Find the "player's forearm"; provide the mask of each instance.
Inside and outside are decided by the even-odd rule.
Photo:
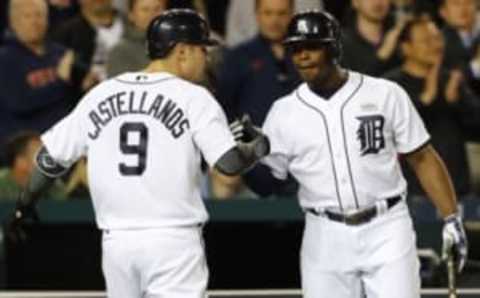
[[[215,165],[216,169],[223,174],[230,176],[239,175],[247,171],[254,166],[257,161],[268,154],[270,150],[268,138],[266,136],[262,136],[248,143],[238,143],[236,147],[233,148],[224,154]]]
[[[19,203],[24,206],[30,206],[35,205],[38,200],[42,194],[47,189],[53,184],[54,178],[48,177],[37,168],[39,167],[35,167],[27,185],[22,192]]]
[[[442,216],[444,218],[457,212],[456,197],[453,185],[449,174],[444,163],[432,146],[427,146],[427,147],[407,157],[407,159],[414,170],[424,190]]]
[[[65,173],[67,169],[56,162],[50,155],[45,147],[42,147],[37,154],[35,160],[36,164],[28,182],[22,193],[18,203],[21,205],[26,206],[34,205],[39,198],[52,184],[57,177],[59,177]]]

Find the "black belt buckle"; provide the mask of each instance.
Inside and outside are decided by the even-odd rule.
[[[355,226],[367,223],[369,222],[378,215],[377,207],[372,207],[362,211],[348,215],[342,214],[337,213],[326,210],[324,213],[328,219],[339,222],[343,223],[350,226]],[[390,209],[402,200],[402,196],[397,196],[386,199],[387,203],[387,209]],[[318,216],[321,214],[317,210],[309,207],[306,211]]]
[[[344,218],[344,222],[347,226],[348,225],[354,226],[367,223],[373,219],[376,216],[377,212],[373,207],[362,212],[355,213],[350,215],[345,215]]]

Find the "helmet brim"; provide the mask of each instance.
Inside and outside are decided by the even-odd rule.
[[[214,39],[210,38],[209,39],[205,41],[204,45],[212,47],[217,46],[219,46],[220,43],[218,43],[220,42]]]

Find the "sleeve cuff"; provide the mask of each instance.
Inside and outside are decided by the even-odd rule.
[[[430,136],[427,140],[420,145],[411,150],[404,152],[401,153],[407,155],[415,153],[421,150],[430,144],[431,140]]]

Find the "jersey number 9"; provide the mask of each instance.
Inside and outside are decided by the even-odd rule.
[[[122,175],[127,176],[137,176],[142,175],[146,168],[147,153],[148,137],[148,129],[143,122],[125,122],[120,128],[120,149],[123,154],[133,155],[137,155],[137,165],[127,165],[124,163],[119,163],[119,170]],[[129,143],[129,137],[133,134],[138,134],[138,141],[133,144]]]

